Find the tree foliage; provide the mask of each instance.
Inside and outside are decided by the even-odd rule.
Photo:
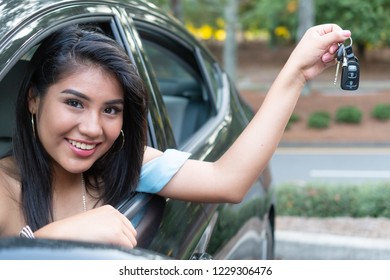
[[[278,37],[284,38],[286,40],[290,40],[295,38],[297,27],[297,0],[268,0],[256,1],[245,1],[246,3],[242,4],[240,12],[242,27],[245,30],[266,29],[270,35],[271,43],[272,45],[277,42]]]
[[[205,24],[215,27],[217,24],[217,18],[223,18],[224,14],[224,8],[227,1],[225,0],[181,0],[182,5],[182,14],[184,22],[188,22],[195,26],[201,26]],[[171,13],[171,2],[174,0],[150,0],[158,6]]]
[[[381,47],[390,44],[390,0],[314,0],[315,4],[315,24],[333,22],[338,24],[344,28],[352,31],[353,42],[361,50],[367,47]],[[296,39],[296,35],[298,23],[298,15],[299,0],[238,0],[240,5],[239,9],[240,27],[243,32],[249,30],[267,30],[270,36],[272,43],[279,43],[278,38],[288,42],[292,42]],[[213,26],[217,26],[217,19],[224,17],[224,5],[226,5],[226,0],[181,0],[183,15],[183,21],[192,23],[195,26],[200,26],[206,24]],[[162,8],[169,9],[172,0],[151,0],[156,4]]]
[[[390,43],[390,0],[372,0],[368,1],[360,0],[316,0],[316,8],[318,11],[316,20],[318,23],[333,22],[338,24],[344,28],[352,31],[353,42],[357,45],[361,52],[365,47],[370,46],[381,47]]]

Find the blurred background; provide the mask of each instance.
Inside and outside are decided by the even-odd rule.
[[[281,143],[339,142],[381,144],[390,142],[390,127],[385,121],[390,118],[390,99],[386,93],[390,91],[390,0],[263,0],[151,0],[157,5],[182,22],[186,28],[207,46],[236,83],[241,94],[255,110],[260,106],[267,91],[299,39],[308,28],[314,25],[332,22],[352,31],[353,50],[360,63],[360,90],[350,92],[341,90],[339,86],[341,75],[338,76],[337,86],[334,85],[336,67],[331,67],[309,84],[302,93],[303,97],[298,103]],[[343,113],[349,115],[346,120],[337,116]]]
[[[303,91],[277,150],[270,163],[277,196],[276,257],[280,259],[390,259],[390,0],[162,0],[151,0],[184,24],[186,28],[207,46],[236,83],[241,95],[255,111],[260,107],[270,86],[305,30],[314,25],[332,22],[352,31],[353,51],[360,62],[360,88],[356,91],[344,91],[340,89],[340,72],[336,86],[334,82],[336,67],[331,67],[307,85]]]
[[[354,50],[361,59],[366,59],[366,54],[378,49],[386,48],[390,43],[390,0],[280,0],[276,1],[272,0],[152,0],[155,4],[171,14],[182,22],[188,30],[201,40],[210,45],[222,45],[225,53],[223,60],[225,66],[235,79],[235,74],[229,59],[234,60],[236,49],[234,45],[262,42],[270,50],[295,44],[306,30],[313,25],[331,22],[336,23],[345,28],[353,31],[353,42]],[[386,53],[386,60],[390,58]],[[375,51],[373,55],[379,55]]]

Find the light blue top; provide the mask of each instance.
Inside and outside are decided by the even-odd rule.
[[[168,149],[159,157],[152,160],[148,162],[144,165],[142,167],[139,184],[137,188],[137,192],[153,193],[157,193],[166,185],[182,166],[187,160],[191,154],[186,152],[179,151],[174,149]]]

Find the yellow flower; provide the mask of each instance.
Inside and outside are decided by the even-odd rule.
[[[211,26],[207,25],[204,25],[200,27],[199,31],[199,35],[201,39],[206,40],[210,39],[212,37],[213,33],[213,28]]]
[[[290,32],[288,30],[285,26],[279,26],[275,28],[274,32],[277,37],[280,37],[285,39],[289,39],[291,36]]]
[[[219,30],[216,30],[214,34],[214,38],[219,41],[224,41],[226,38],[226,34],[225,30],[221,29],[217,29]]]

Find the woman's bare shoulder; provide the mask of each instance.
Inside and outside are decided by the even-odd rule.
[[[8,183],[12,182],[15,183],[15,181],[19,181],[19,177],[14,159],[11,157],[8,157],[0,159],[0,184],[3,185],[2,183]]]
[[[20,192],[19,183],[16,177],[15,165],[11,158],[0,159],[0,235],[3,235],[8,232],[9,224],[10,220],[19,220],[19,212]]]
[[[163,153],[161,151],[151,147],[147,147],[146,146],[144,155],[143,164],[144,164],[162,155]]]

